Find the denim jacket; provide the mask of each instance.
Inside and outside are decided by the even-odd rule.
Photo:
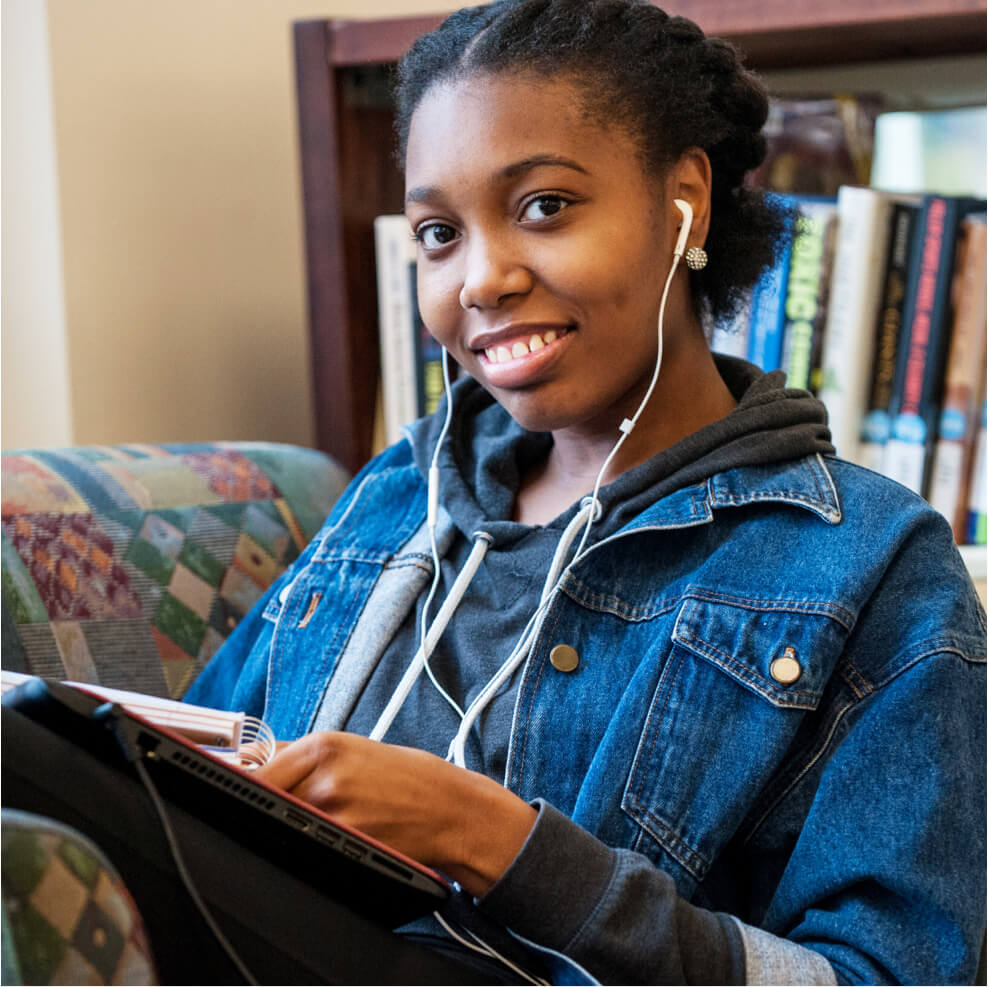
[[[621,851],[621,867],[603,874],[572,868],[597,897],[586,913],[546,915],[545,904],[497,886],[490,896],[490,911],[523,937],[591,968],[608,942],[644,964],[621,982],[648,982],[649,880],[672,881],[679,896],[697,906],[730,914],[741,932],[748,982],[971,983],[985,925],[985,619],[945,520],[906,489],[842,460],[814,455],[792,462],[729,470],[663,498],[595,547],[565,576],[519,680],[505,782],[518,795],[569,818],[587,839]],[[301,558],[245,619],[193,688],[189,700],[262,714],[283,740],[342,725],[384,648],[430,578],[425,485],[404,442],[365,467]],[[580,659],[575,671],[558,671],[548,656],[561,642],[572,646]],[[439,545],[448,544],[450,524],[440,518]]]

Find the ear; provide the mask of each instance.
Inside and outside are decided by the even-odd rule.
[[[709,228],[712,171],[709,159],[704,151],[696,146],[686,150],[670,170],[667,188],[671,199],[683,199],[692,209],[692,224],[686,246],[704,246]],[[675,228],[680,227],[682,216],[670,200],[670,215],[675,218]]]

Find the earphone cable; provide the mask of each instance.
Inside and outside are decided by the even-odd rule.
[[[662,367],[664,334],[664,320],[665,310],[671,285],[681,257],[675,252],[664,286],[661,298],[657,322],[657,351],[655,364],[651,380],[647,390],[635,413],[631,419],[625,419],[620,426],[621,435],[606,458],[596,478],[591,499],[596,502],[604,476],[610,464],[637,423],[648,403],[656,386]],[[588,519],[583,536],[570,564],[571,566],[581,559],[593,524],[597,517],[592,512]]]
[[[505,957],[469,929],[463,929],[478,945],[472,943],[459,934],[445,919],[439,912],[433,912],[434,916],[450,936],[466,948],[485,956],[496,960],[507,967],[528,983],[542,987],[548,987],[548,982],[529,973]]]
[[[441,580],[441,566],[436,538],[436,530],[438,507],[438,488],[439,476],[438,459],[441,448],[451,426],[453,405],[450,380],[448,351],[442,347],[442,366],[446,405],[446,414],[444,424],[436,443],[430,467],[429,488],[429,506],[428,525],[430,540],[430,547],[434,569],[431,587],[424,603],[420,620],[420,639],[426,673],[433,685],[440,695],[451,707],[462,722],[464,711],[439,682],[431,665],[430,660],[432,649],[427,647],[427,628],[429,611]]]

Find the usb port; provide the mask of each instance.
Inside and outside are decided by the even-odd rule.
[[[301,813],[291,809],[284,809],[284,818],[294,826],[303,831],[308,830],[310,825],[309,819]]]
[[[339,837],[339,833],[322,825],[317,825],[313,833],[320,841],[332,846],[338,842]]]
[[[366,852],[365,847],[349,839],[344,841],[342,849],[344,854],[348,857],[355,860],[362,860]]]

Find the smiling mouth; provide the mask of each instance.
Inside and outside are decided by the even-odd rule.
[[[538,351],[567,333],[568,329],[550,329],[540,333],[533,333],[528,337],[485,348],[483,352],[488,361],[493,364],[506,363],[529,355]]]

